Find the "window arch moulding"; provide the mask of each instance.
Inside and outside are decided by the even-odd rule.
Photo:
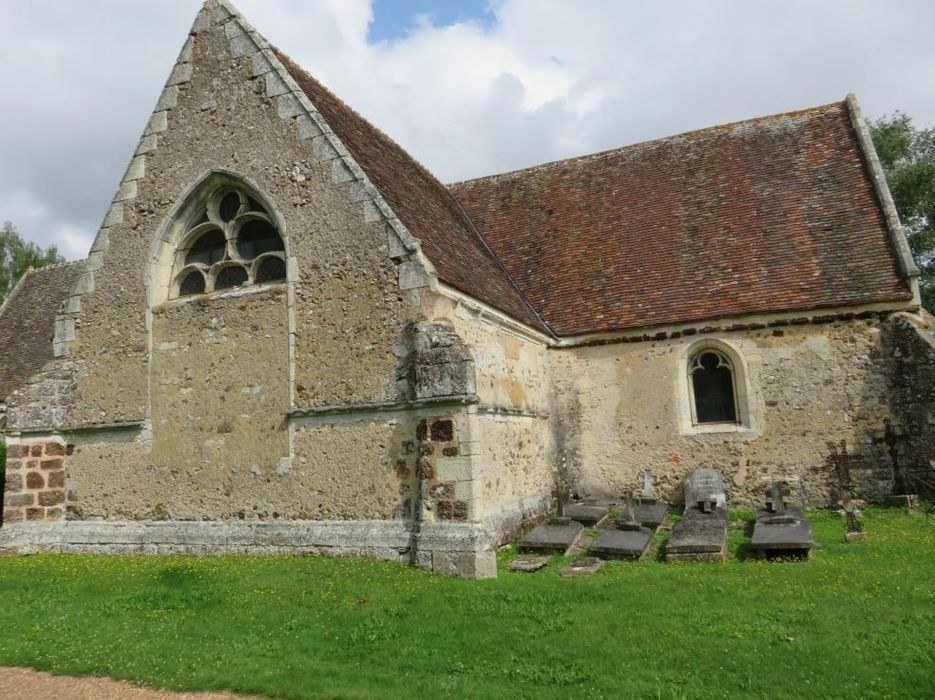
[[[754,430],[748,366],[741,352],[730,344],[716,339],[704,339],[687,346],[680,355],[677,377],[678,391],[679,428],[681,434],[727,433],[750,432]]]
[[[150,299],[153,305],[173,300],[190,298],[249,287],[286,283],[289,266],[285,239],[282,234],[281,219],[265,197],[253,186],[241,178],[227,172],[212,172],[205,176],[184,195],[180,204],[162,227],[155,243]]]

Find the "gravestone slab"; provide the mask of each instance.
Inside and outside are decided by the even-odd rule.
[[[538,571],[547,565],[552,557],[550,556],[539,556],[537,557],[524,557],[518,558],[509,564],[508,569],[513,571],[532,572]]]
[[[601,533],[591,546],[590,551],[600,558],[638,559],[647,551],[653,535],[653,530],[642,526],[637,523],[635,527],[624,529],[617,527],[610,528]]]
[[[572,520],[566,516],[552,519],[535,527],[520,541],[519,550],[525,552],[534,552],[567,554],[572,547],[576,544],[584,529],[583,525],[579,522]]]
[[[585,557],[574,561],[561,570],[561,576],[564,577],[590,576],[597,572],[604,564],[604,561],[595,557]]]
[[[758,512],[750,547],[754,551],[764,556],[786,556],[807,557],[814,543],[811,525],[804,513],[798,508],[785,505],[783,513],[778,514],[767,509]]]
[[[695,509],[686,509],[682,519],[675,524],[670,538],[666,545],[666,561],[722,561],[726,558],[727,546],[727,516],[725,510],[717,509],[709,513],[702,512]]]
[[[634,507],[634,514],[635,520],[639,522],[645,527],[656,530],[665,519],[668,509],[667,504],[659,502],[653,499],[642,498]]]
[[[711,469],[698,469],[689,474],[684,483],[685,506],[682,519],[675,524],[670,538],[666,545],[666,561],[722,561],[726,558],[727,548],[727,515],[724,509],[726,502],[722,478],[719,472]]]
[[[578,503],[565,506],[565,515],[575,521],[579,522],[588,527],[598,527],[604,522],[609,513],[609,508],[605,506]]]

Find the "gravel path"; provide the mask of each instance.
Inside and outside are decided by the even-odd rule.
[[[0,698],[6,700],[246,700],[246,696],[239,696],[227,693],[222,694],[210,693],[180,693],[171,691],[147,689],[134,686],[127,682],[105,678],[56,676],[26,668],[0,667]]]

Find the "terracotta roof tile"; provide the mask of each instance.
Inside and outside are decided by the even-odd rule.
[[[53,358],[53,342],[55,331],[55,318],[63,302],[68,298],[83,267],[84,260],[48,266],[26,274],[14,290],[0,313],[0,401],[23,384]]]
[[[717,127],[592,155],[451,185],[453,192],[521,290],[556,334],[570,335],[742,315],[911,299],[909,287],[899,274],[884,222],[844,102]]]

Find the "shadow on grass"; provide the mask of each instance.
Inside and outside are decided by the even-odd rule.
[[[756,558],[757,554],[751,547],[751,543],[755,522],[756,513],[744,511],[736,511],[730,513],[728,540],[729,556],[741,562]]]

